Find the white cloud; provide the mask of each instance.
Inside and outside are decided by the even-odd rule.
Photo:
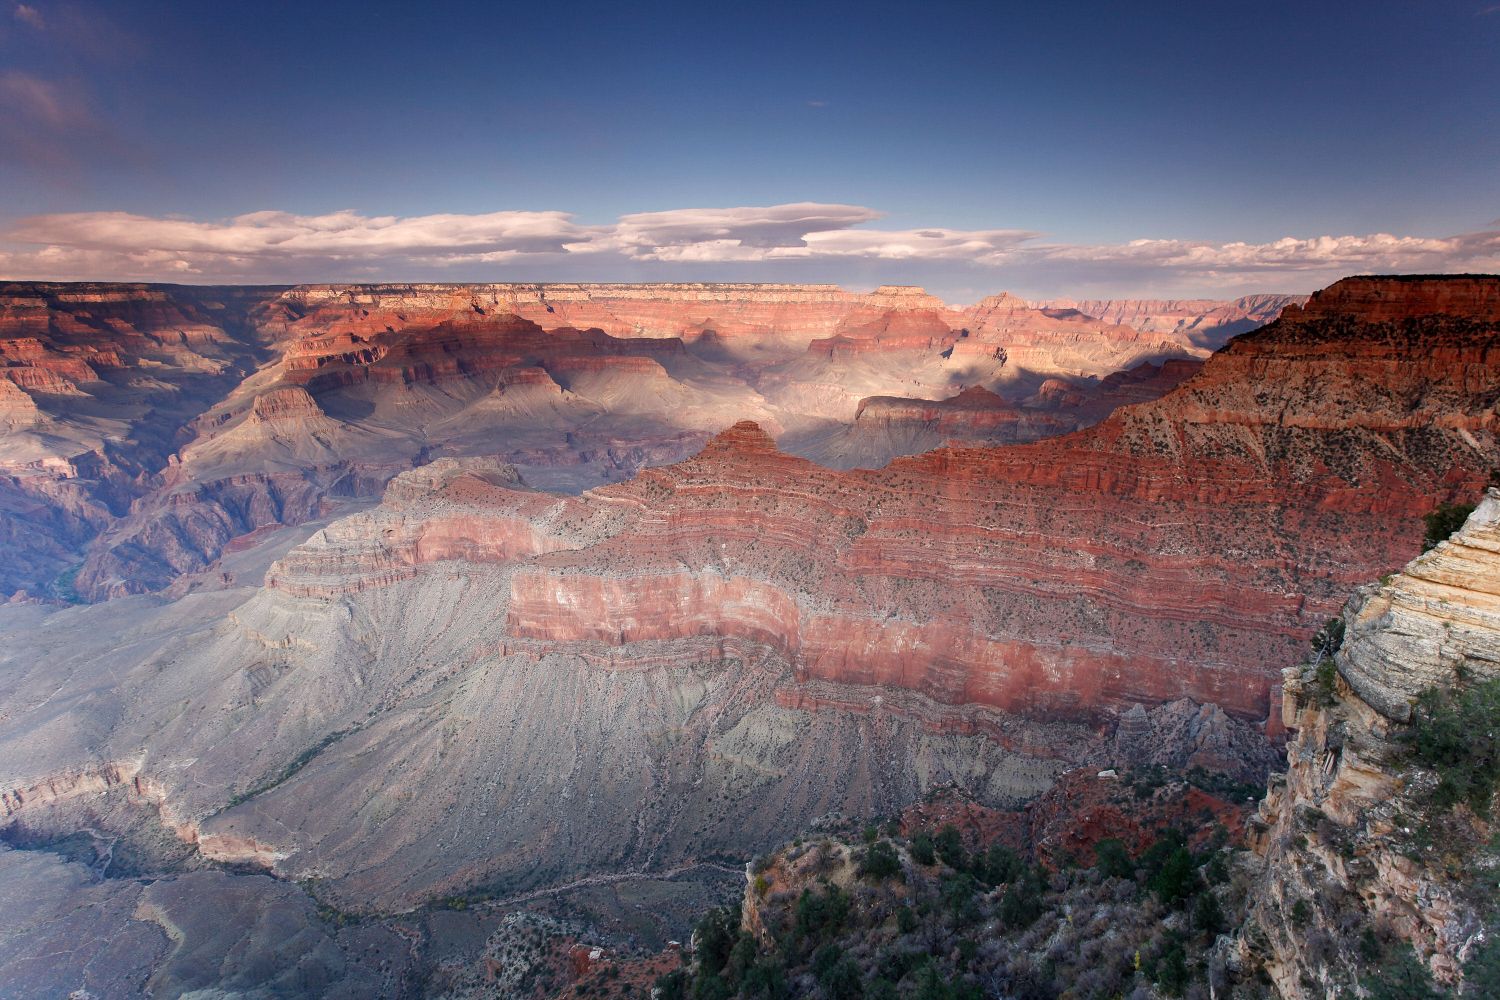
[[[43,30],[46,26],[45,20],[39,9],[21,2],[14,7],[13,15],[16,20],[36,30]]]
[[[881,214],[863,206],[810,203],[794,203],[764,207],[689,209],[630,214],[620,217],[605,245],[622,249],[633,256],[653,258],[663,251],[703,244],[729,245],[764,250],[802,246],[807,234],[840,230],[876,219]]]
[[[1305,290],[1344,274],[1373,271],[1500,270],[1500,228],[1444,237],[1381,234],[1284,238],[1264,243],[1147,239],[1100,245],[1046,243],[1037,232],[1017,229],[866,229],[881,213],[858,205],[799,203],[772,206],[673,210],[628,214],[607,225],[585,225],[561,211],[368,217],[350,209],[312,217],[266,210],[212,222],[110,212],[69,213],[25,218],[4,234],[0,252],[0,277],[296,281],[401,279],[414,273],[495,276],[492,270],[513,264],[525,279],[545,279],[551,274],[606,276],[618,269],[679,279],[706,271],[721,278],[729,268],[744,281],[771,270],[780,280],[796,280],[797,268],[810,267],[854,267],[865,277],[882,264],[890,281],[925,267],[928,273],[971,273],[996,286],[1009,282],[1144,286],[1236,286],[1247,282]],[[69,117],[67,102],[49,103],[48,94],[14,83],[10,92],[30,94],[34,118]]]
[[[362,216],[350,210],[312,217],[269,211],[238,216],[220,223],[146,217],[119,212],[74,213],[33,217],[22,221],[9,234],[12,239],[23,242],[125,252],[156,250],[205,255],[280,257],[379,258],[395,256],[480,255],[496,252],[562,252],[565,244],[589,234],[562,212],[498,212],[479,215],[442,214],[407,218]]]
[[[1258,274],[1338,273],[1343,274],[1372,271],[1444,271],[1500,268],[1500,231],[1490,230],[1440,238],[1391,235],[1288,237],[1265,243],[1188,241],[1145,238],[1118,245],[1038,246],[1027,250],[1029,256],[1044,262],[1192,274],[1206,277],[1243,278]]]

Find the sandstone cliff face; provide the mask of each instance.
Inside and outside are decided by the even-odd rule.
[[[650,870],[762,849],[833,809],[861,816],[894,812],[934,786],[952,782],[998,808],[1036,797],[1063,768],[1096,751],[1093,725],[1118,710],[1190,695],[1230,715],[1184,706],[1171,714],[1203,761],[1236,748],[1225,723],[1259,723],[1281,665],[1355,584],[1408,559],[1432,501],[1472,489],[1493,463],[1494,326],[1450,316],[1364,324],[1356,314],[1330,313],[1243,338],[1164,398],[1129,407],[1087,431],[1018,447],[945,449],[871,471],[837,472],[782,452],[760,426],[739,423],[690,459],[571,497],[531,491],[506,463],[445,454],[394,477],[379,507],[323,525],[272,565],[264,587],[202,589],[175,601],[137,597],[81,609],[3,608],[0,750],[8,789],[138,755],[170,822],[223,856],[256,859],[290,878],[318,878],[339,901],[397,909],[476,885],[517,892],[596,871]],[[338,390],[291,392],[273,362],[182,455],[187,473],[245,425],[275,430],[286,416],[353,423],[360,404],[414,415],[465,392],[490,407],[522,387],[558,402],[574,391],[540,359],[473,378],[415,364],[435,344],[478,338],[492,361],[523,328],[507,318],[491,338],[484,323],[369,337],[393,351],[326,366],[379,367],[403,349],[401,386],[353,380]],[[673,352],[649,356],[680,384],[701,359]]]
[[[1481,845],[1489,835],[1489,826],[1466,812],[1456,818],[1437,817],[1423,796],[1435,779],[1412,764],[1404,737],[1416,699],[1423,691],[1500,676],[1500,494],[1492,490],[1459,533],[1380,583],[1366,588],[1343,614],[1348,636],[1334,658],[1336,672],[1293,667],[1286,672],[1284,717],[1295,735],[1288,748],[1288,770],[1262,802],[1253,843],[1266,862],[1262,898],[1242,939],[1249,959],[1265,963],[1284,998],[1323,997],[1351,987],[1376,962],[1361,938],[1366,930],[1410,943],[1439,981],[1454,987],[1464,963],[1484,940],[1484,904],[1466,881],[1473,876],[1449,839],[1455,825]]]
[[[1035,308],[1062,314],[1078,313],[1107,322],[1123,325],[1144,333],[1185,335],[1195,346],[1216,349],[1233,337],[1275,320],[1287,306],[1303,304],[1307,296],[1262,294],[1247,296],[1228,302],[1201,299],[1179,300],[1087,300],[1057,299],[1030,303]]]

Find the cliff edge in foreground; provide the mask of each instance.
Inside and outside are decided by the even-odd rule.
[[[1414,991],[1387,995],[1425,996],[1424,968],[1441,987],[1487,996],[1500,955],[1495,947],[1496,857],[1490,808],[1496,770],[1493,755],[1500,716],[1500,491],[1491,489],[1459,532],[1352,600],[1342,619],[1343,642],[1328,658],[1286,672],[1284,718],[1294,731],[1285,780],[1274,780],[1259,816],[1256,850],[1266,859],[1263,891],[1244,936],[1248,954],[1257,953],[1284,998],[1340,996],[1356,984],[1369,991],[1401,984]]]

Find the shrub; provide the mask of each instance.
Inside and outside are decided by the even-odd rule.
[[[941,895],[945,906],[953,916],[956,923],[961,926],[976,921],[980,915],[975,896],[979,889],[979,883],[968,873],[960,873],[942,880]]]
[[[863,877],[880,880],[901,874],[900,860],[894,846],[890,841],[882,839],[871,844],[865,852],[859,866],[859,874]]]
[[[1129,879],[1134,877],[1136,867],[1122,841],[1117,838],[1107,838],[1095,844],[1096,867],[1102,876]]]
[[[1481,817],[1488,818],[1491,803],[1500,774],[1500,678],[1482,682],[1458,691],[1431,689],[1421,694],[1413,714],[1413,726],[1406,735],[1416,760],[1437,774],[1440,782],[1433,792],[1433,803],[1440,808],[1449,808],[1465,802]]]
[[[804,889],[796,905],[795,932],[799,937],[815,940],[837,932],[846,921],[850,908],[850,898],[837,885],[830,885],[824,893],[814,893],[808,889]]]
[[[700,966],[709,974],[717,974],[725,967],[738,938],[737,914],[727,907],[720,907],[709,911],[699,922],[694,931],[694,941]]]
[[[811,963],[811,969],[815,977],[821,979],[844,958],[842,950],[838,945],[830,943],[822,946],[814,953]]]
[[[692,987],[692,994],[693,1000],[730,1000],[734,991],[722,977],[712,974],[698,976]]]
[[[1424,551],[1432,549],[1458,531],[1475,509],[1475,504],[1458,504],[1444,503],[1424,516],[1425,529],[1424,542]]]
[[[945,825],[939,832],[934,842],[936,853],[945,863],[956,870],[962,871],[966,868],[968,863],[960,832],[953,825]]]
[[[1483,997],[1488,998],[1500,996],[1500,937],[1492,936],[1477,949],[1464,968],[1465,983],[1463,993],[1465,997]]]
[[[1008,847],[1000,844],[992,844],[981,858],[976,857],[974,866],[976,877],[987,884],[992,885],[1004,884],[1015,880],[1024,869],[1024,864],[1018,855]]]
[[[1434,987],[1427,969],[1418,959],[1410,945],[1404,943],[1397,948],[1379,965],[1362,978],[1361,984],[1368,993],[1369,1000],[1438,1000],[1442,996]]]
[[[1210,936],[1217,935],[1225,926],[1224,915],[1215,894],[1209,890],[1197,895],[1192,908],[1192,922],[1197,929]]]
[[[818,980],[829,1000],[859,1000],[863,996],[863,992],[859,967],[848,957],[841,959],[818,976]]]
[[[932,866],[936,860],[933,838],[925,831],[919,831],[911,838],[910,851],[913,860],[924,866]]]
[[[999,909],[1001,918],[1009,928],[1024,929],[1036,921],[1043,911],[1041,878],[1034,870],[1028,869],[1013,881],[1002,898]]]
[[[1340,618],[1331,618],[1315,633],[1311,641],[1311,647],[1313,652],[1320,657],[1330,656],[1338,651],[1341,647],[1345,638],[1346,627],[1344,621]]]
[[[1166,855],[1160,868],[1150,879],[1148,884],[1163,904],[1172,906],[1181,905],[1195,892],[1199,885],[1199,879],[1191,852],[1184,846],[1174,848]]]
[[[1319,661],[1314,671],[1313,680],[1311,687],[1312,698],[1315,704],[1325,708],[1331,707],[1337,703],[1337,669],[1334,659],[1325,655]]]
[[[1189,981],[1186,954],[1181,943],[1173,941],[1166,949],[1156,964],[1155,981],[1168,996],[1181,996]]]
[[[785,971],[779,963],[773,960],[761,960],[748,969],[742,981],[741,992],[746,997],[768,1000],[787,1000],[791,994],[787,984]]]
[[[898,928],[902,934],[909,934],[915,931],[919,925],[918,915],[908,906],[903,905],[897,911],[896,915]]]
[[[660,1000],[685,1000],[688,994],[689,980],[687,973],[679,969],[658,978],[655,984]]]

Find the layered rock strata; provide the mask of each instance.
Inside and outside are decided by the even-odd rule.
[[[1500,494],[1492,490],[1460,532],[1351,601],[1343,616],[1347,635],[1330,668],[1298,667],[1286,671],[1284,722],[1296,733],[1288,748],[1288,771],[1275,781],[1260,808],[1254,844],[1266,862],[1261,899],[1241,940],[1250,960],[1264,963],[1284,998],[1320,997],[1350,988],[1376,971],[1372,945],[1383,937],[1410,944],[1439,982],[1456,988],[1465,964],[1485,941],[1485,890],[1492,878],[1482,857],[1491,826],[1465,809],[1445,816],[1429,802],[1436,777],[1414,764],[1406,736],[1419,695],[1500,676]]]
[[[1497,457],[1494,402],[1500,329],[1461,314],[1430,314],[1424,285],[1406,283],[1415,296],[1404,318],[1370,323],[1348,309],[1350,290],[1336,286],[1254,336],[1242,338],[1162,400],[1126,408],[1091,430],[1038,444],[996,449],[946,448],[871,472],[836,473],[780,452],[755,424],[737,424],[692,460],[562,502],[541,518],[504,494],[468,531],[475,537],[518,516],[554,540],[556,552],[537,551],[513,570],[508,622],[514,636],[582,650],[703,636],[728,636],[769,646],[808,680],[908,688],[940,702],[1056,716],[1187,696],[1254,719],[1265,717],[1277,670],[1360,582],[1406,560],[1417,546],[1422,515],[1439,500],[1477,488]],[[287,558],[270,583],[279,587],[323,542]],[[595,525],[596,535],[558,526]]]

